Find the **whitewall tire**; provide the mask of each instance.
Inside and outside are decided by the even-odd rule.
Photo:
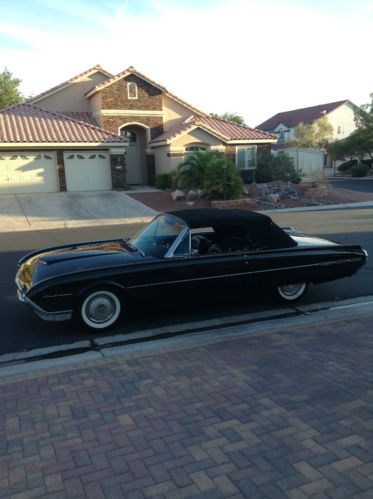
[[[295,284],[290,284],[279,286],[277,288],[278,297],[283,301],[288,302],[293,302],[300,299],[305,293],[307,289],[308,285],[307,283],[293,283]]]
[[[122,307],[121,302],[116,293],[112,291],[102,289],[104,290],[95,290],[86,294],[79,306],[79,317],[84,326],[89,328],[102,331],[112,327],[119,321],[122,311]]]

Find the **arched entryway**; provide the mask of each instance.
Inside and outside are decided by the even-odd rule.
[[[121,136],[123,136],[129,139],[129,143],[126,154],[126,184],[140,184],[146,182],[146,149],[148,140],[147,135],[147,128],[139,124],[130,123],[132,124],[127,124],[120,128],[119,132]]]

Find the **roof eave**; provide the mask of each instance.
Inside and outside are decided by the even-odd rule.
[[[62,90],[72,85],[73,84],[79,82],[83,78],[98,72],[101,72],[109,77],[113,77],[110,73],[101,68],[95,67],[88,71],[74,77],[61,84],[56,86],[51,89],[41,93],[36,96],[26,100],[24,103],[33,104]]]
[[[22,149],[26,148],[30,149],[39,148],[70,148],[68,149],[75,148],[100,147],[107,148],[124,147],[128,146],[128,141],[126,142],[31,142],[0,142],[0,149],[10,148],[15,149]]]

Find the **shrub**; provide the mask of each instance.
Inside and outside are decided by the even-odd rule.
[[[159,189],[164,190],[172,187],[172,177],[171,173],[160,173],[162,174],[157,174],[155,177],[155,187]]]
[[[369,170],[369,166],[365,164],[360,163],[355,165],[351,168],[351,173],[352,177],[365,177],[367,174]]]
[[[207,166],[205,178],[203,184],[204,197],[208,199],[237,199],[241,194],[243,186],[243,182],[233,162],[223,154],[220,155],[222,156],[218,157]]]
[[[196,153],[188,155],[184,161],[178,165],[176,172],[177,187],[189,189],[193,188],[202,188],[207,168],[209,164],[217,159],[219,154],[223,154],[212,151],[204,152],[202,151],[197,151]]]
[[[359,163],[358,162],[357,160],[350,160],[348,161],[347,161],[338,166],[337,169],[340,172],[350,172],[351,168],[355,165]]]
[[[322,170],[311,170],[308,175],[310,179],[312,186],[317,188],[322,187],[326,187],[329,183]]]
[[[302,173],[295,170],[293,158],[287,154],[282,152],[275,155],[271,153],[260,156],[258,160],[256,175],[256,181],[259,183],[271,182],[277,180],[286,181],[290,181],[294,183],[299,183],[301,180]]]

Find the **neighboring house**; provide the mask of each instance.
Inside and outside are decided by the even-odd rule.
[[[340,140],[350,135],[356,128],[354,117],[354,105],[348,100],[334,102],[290,111],[278,113],[257,126],[262,130],[275,134],[278,138],[278,144],[283,144],[290,140],[296,140],[295,127],[301,123],[308,124],[313,124],[316,120],[326,115],[333,128],[333,134],[330,141]]]
[[[153,183],[155,174],[170,171],[180,163],[186,155],[199,150],[216,150],[225,152],[235,161],[237,168],[244,171],[255,169],[257,149],[270,147],[277,139],[273,134],[209,116],[172,94],[167,89],[131,67],[115,76],[110,74],[98,65],[81,74],[28,100],[26,104],[11,107],[0,111],[0,192],[54,192],[60,190],[103,190],[121,188],[123,180],[125,150],[126,183],[130,184]]]

